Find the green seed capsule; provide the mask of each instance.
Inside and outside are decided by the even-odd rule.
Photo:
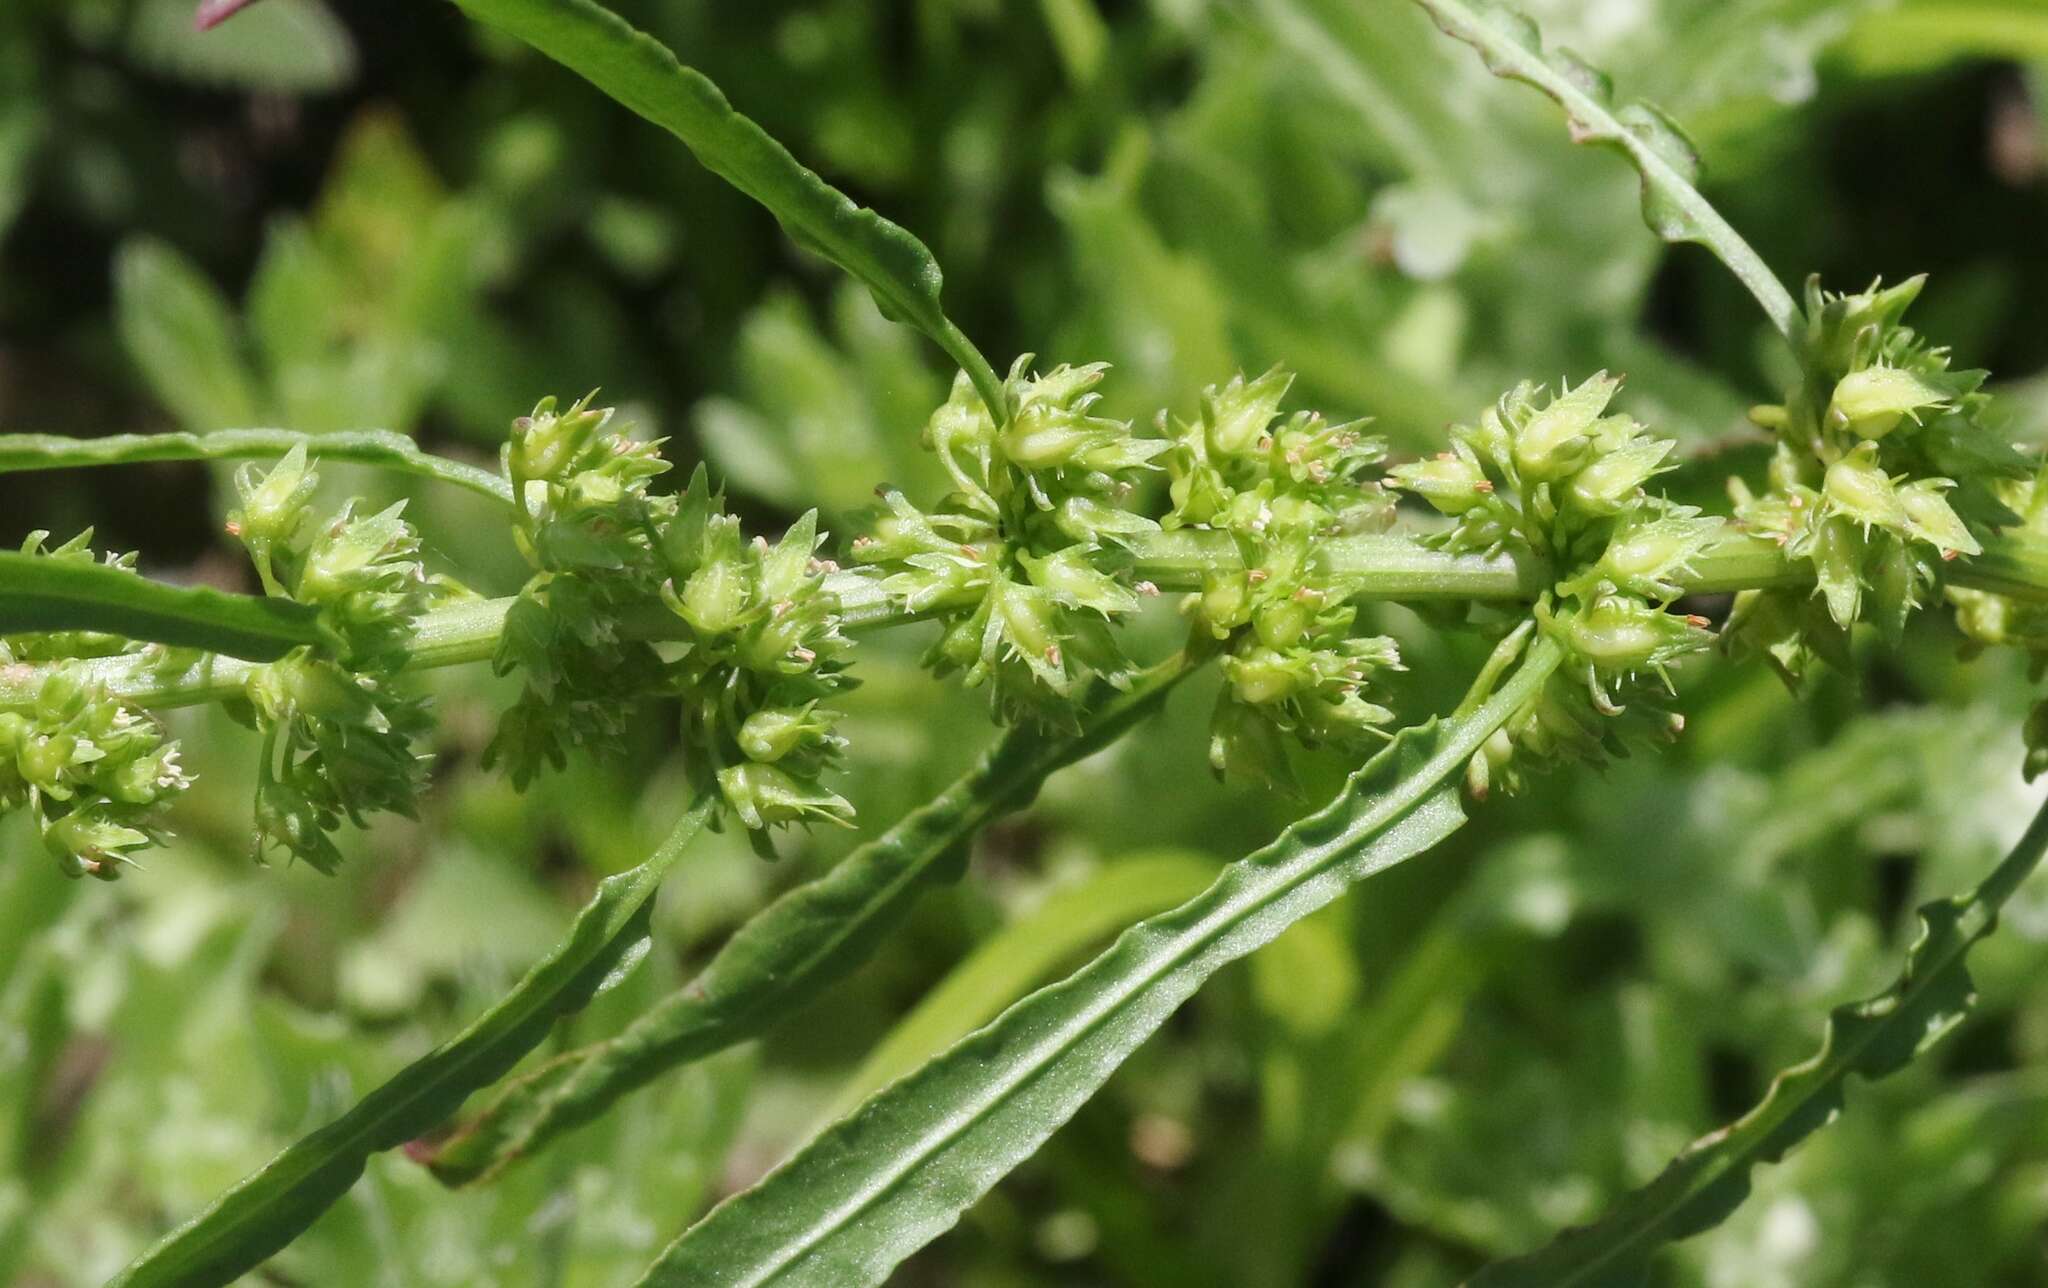
[[[1390,472],[1390,480],[1394,485],[1422,496],[1434,508],[1447,515],[1460,515],[1482,503],[1492,489],[1483,472],[1471,461],[1449,452],[1435,457],[1399,466]]]
[[[1290,596],[1277,602],[1265,604],[1255,612],[1253,620],[1254,628],[1262,644],[1271,649],[1284,650],[1295,647],[1303,641],[1314,618],[1313,604],[1299,598]]]
[[[740,623],[748,602],[750,590],[748,573],[737,560],[717,559],[700,568],[688,580],[679,598],[678,607],[683,619],[703,635],[719,635],[731,631]]]
[[[1867,443],[1828,466],[1823,489],[1824,495],[1832,510],[1866,527],[1877,527],[1896,531],[1903,529],[1906,519],[1895,485],[1877,462],[1875,444]]]
[[[778,761],[793,751],[828,734],[829,726],[815,716],[813,707],[801,708],[771,708],[758,711],[748,716],[739,730],[737,741],[742,751],[751,759],[758,762]]]
[[[1514,457],[1524,476],[1535,482],[1563,477],[1587,458],[1589,444],[1585,441],[1619,386],[1619,382],[1601,373],[1562,393],[1528,418],[1514,438]]]
[[[1032,583],[1063,603],[1108,614],[1127,612],[1137,608],[1137,596],[1088,563],[1088,550],[1072,545],[1043,558],[1019,555]]]
[[[531,415],[515,420],[507,448],[507,462],[515,478],[558,480],[567,475],[614,413],[609,408],[588,408],[587,401],[578,403],[565,413],[555,413],[556,400],[551,397],[541,400]]]
[[[1854,525],[1846,517],[1824,520],[1816,531],[1812,556],[1818,583],[1828,606],[1830,616],[1838,625],[1846,627],[1856,620],[1861,608],[1864,541]]]
[[[16,754],[17,771],[28,782],[53,795],[68,797],[69,789],[64,783],[65,773],[73,763],[79,744],[76,738],[66,733],[41,736],[30,735]]]
[[[1610,596],[1597,601],[1591,608],[1567,618],[1568,643],[1577,654],[1604,671],[1625,672],[1663,663],[1703,642],[1696,621],[1667,614],[1633,598]]]
[[[84,810],[76,810],[50,822],[42,831],[46,848],[68,876],[90,875],[108,880],[118,878],[122,851],[148,844],[149,838],[145,833]]]
[[[1905,517],[1907,531],[1911,536],[1934,545],[1946,556],[1981,553],[1981,547],[1943,495],[1948,485],[1947,480],[1919,480],[1898,490]]]
[[[1616,515],[1634,498],[1645,482],[1658,472],[1664,460],[1675,445],[1672,440],[1642,436],[1597,456],[1574,474],[1567,485],[1567,495],[1576,508],[1594,515]]]
[[[816,820],[851,826],[852,806],[843,798],[815,784],[803,782],[773,764],[749,763],[725,768],[716,775],[723,796],[744,825],[754,831],[773,825]]]
[[[1197,601],[1197,609],[1200,616],[1219,637],[1245,623],[1250,609],[1250,589],[1245,573],[1211,574]]]
[[[1014,419],[1001,433],[998,441],[1004,456],[1012,463],[1026,470],[1053,468],[1074,462],[1095,436],[1091,430],[1079,427],[1062,417],[1033,415]]]
[[[1925,409],[1945,405],[1946,394],[1908,370],[1878,366],[1847,374],[1836,384],[1827,413],[1827,424],[1833,428],[1844,428],[1868,440],[1879,440],[1892,432],[1904,418]]]
[[[299,528],[318,481],[317,473],[309,469],[304,444],[297,444],[268,472],[262,472],[253,464],[245,464],[236,472],[235,483],[242,504],[229,516],[229,530],[251,545],[288,542]]]
[[[1006,636],[1019,653],[1029,660],[1039,662],[1058,656],[1060,633],[1055,606],[1044,597],[1014,583],[1006,583],[990,591]]]
[[[1242,702],[1255,706],[1279,702],[1295,695],[1302,687],[1305,677],[1301,669],[1278,651],[1268,648],[1256,648],[1244,654],[1225,659],[1225,667],[1235,695]]]

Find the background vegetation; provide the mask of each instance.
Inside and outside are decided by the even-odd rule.
[[[1437,859],[1381,876],[1215,981],[1046,1150],[900,1273],[904,1284],[1443,1284],[1597,1212],[1812,1049],[1827,1008],[1893,977],[1918,903],[1968,887],[2023,826],[2017,721],[2029,698],[2016,658],[1959,664],[1953,625],[1923,613],[1900,650],[1875,648],[1795,701],[1762,667],[1690,666],[1687,736],[1669,753],[1553,778],[1481,814]],[[876,481],[931,482],[915,433],[947,387],[939,359],[675,146],[554,66],[420,0],[271,0],[202,39],[185,0],[15,0],[0,10],[0,428],[81,434],[259,425],[400,429],[451,455],[492,456],[508,419],[544,395],[603,387],[681,463],[709,460],[753,524],[773,531],[809,503],[846,517]],[[1397,0],[915,0],[736,5],[639,0],[615,7],[682,53],[825,176],[922,236],[946,267],[950,311],[990,352],[1117,364],[1103,391],[1115,415],[1189,410],[1201,386],[1282,361],[1301,373],[1294,403],[1362,415],[1411,452],[1520,376],[1628,372],[1627,409],[1713,465],[1760,460],[1741,415],[1784,377],[1751,302],[1704,255],[1643,233],[1627,168],[1571,148],[1540,98],[1500,84]],[[476,762],[508,689],[478,666],[435,676],[444,718],[428,815],[349,837],[338,875],[249,863],[250,737],[215,710],[179,717],[200,780],[150,869],[116,885],[63,881],[12,819],[0,842],[0,1283],[97,1284],[182,1216],[460,1026],[552,945],[596,879],[640,861],[684,803],[669,730],[649,720],[622,763],[575,762],[522,797]],[[402,1154],[387,1154],[261,1281],[320,1284],[619,1284],[715,1198],[752,1180],[846,1102],[1088,954],[1116,926],[1181,899],[1306,806],[1207,780],[1202,691],[1134,738],[1055,779],[1035,809],[982,836],[962,881],[930,896],[869,964],[760,1043],[676,1074],[497,1182],[451,1194]],[[1556,0],[1531,6],[1550,32],[1672,112],[1700,142],[1714,200],[1783,274],[1814,267],[1838,288],[1931,270],[1915,324],[1998,374],[2006,414],[2037,442],[2048,425],[2048,12],[2028,0]],[[1659,1273],[1679,1285],[2042,1283],[2048,1189],[2048,894],[2026,889],[1973,964],[1983,1001],[1961,1034],[1896,1079],[1866,1087],[1726,1225],[1670,1253]],[[250,588],[218,531],[232,492],[214,467],[155,464],[83,476],[0,475],[0,543],[88,526],[157,575]],[[932,795],[989,736],[981,701],[925,677],[915,628],[863,646],[846,796],[878,823]],[[689,973],[737,922],[847,847],[822,831],[764,864],[734,835],[700,841],[664,891],[651,961],[566,1028],[563,1044],[604,1035]],[[1376,610],[1409,659],[1399,709],[1445,710],[1478,657],[1392,608]],[[415,500],[430,559],[524,576],[460,493]],[[329,466],[334,491],[397,496],[390,478]],[[1307,761],[1311,798],[1346,767]]]

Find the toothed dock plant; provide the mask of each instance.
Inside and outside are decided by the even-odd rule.
[[[288,1244],[357,1179],[371,1153],[402,1144],[450,1185],[492,1179],[663,1073],[760,1034],[859,963],[992,821],[1028,804],[1049,775],[1114,742],[1211,662],[1220,673],[1208,757],[1220,777],[1299,793],[1294,747],[1332,748],[1353,772],[1339,791],[1188,901],[1133,925],[1102,954],[875,1096],[682,1234],[646,1271],[645,1284],[876,1284],[1041,1145],[1203,981],[1375,873],[1430,850],[1486,799],[1568,761],[1596,762],[1683,730],[1677,666],[1716,642],[1695,595],[1735,596],[1722,636],[1796,678],[1817,658],[1840,660],[1859,621],[1896,643],[1910,614],[1946,598],[1970,641],[2048,655],[2048,543],[2036,463],[1999,432],[1981,382],[1901,322],[1921,282],[1794,299],[1696,188],[1697,161],[1678,127],[1648,104],[1617,104],[1605,78],[1493,5],[1419,0],[1445,31],[1564,106],[1575,138],[1622,152],[1641,174],[1644,218],[1665,239],[1703,244],[1734,271],[1790,346],[1798,377],[1781,402],[1752,413],[1774,441],[1764,488],[1732,480],[1730,513],[1716,516],[1657,494],[1675,445],[1633,417],[1619,376],[1518,385],[1449,430],[1441,452],[1399,461],[1364,426],[1287,408],[1289,375],[1229,376],[1144,430],[1102,413],[1103,363],[992,366],[943,311],[939,270],[922,243],[808,172],[705,79],[592,0],[457,0],[472,17],[551,56],[680,141],[947,353],[960,374],[921,432],[951,490],[917,497],[877,480],[877,506],[836,540],[809,511],[774,534],[747,535],[704,469],[667,491],[668,457],[588,397],[517,417],[494,475],[382,436],[243,431],[83,444],[32,436],[0,439],[0,471],[161,459],[275,458],[238,469],[228,530],[247,550],[260,596],[169,586],[40,533],[0,561],[0,810],[25,811],[64,872],[112,879],[162,836],[165,809],[190,780],[156,712],[215,702],[257,729],[256,848],[335,870],[340,826],[419,807],[434,721],[419,672],[484,661],[519,687],[485,755],[521,788],[578,755],[617,753],[628,718],[654,705],[672,714],[693,801],[655,856],[601,885],[560,946],[460,1036],[392,1077],[165,1237],[113,1281],[125,1285],[226,1283]],[[615,1033],[514,1072],[554,1025],[639,958],[651,896],[700,828],[737,824],[763,854],[775,827],[856,821],[831,779],[846,747],[832,705],[856,681],[859,633],[920,624],[929,670],[986,692],[1001,733],[957,783],[743,925],[693,982]],[[1961,961],[2043,850],[2041,823],[1970,897],[1931,906],[1905,980],[1882,998],[1836,1015],[1822,1055],[1784,1076],[1754,1114],[1698,1144],[1601,1223],[1487,1272],[1486,1283],[1600,1282],[1727,1213],[1755,1160],[1777,1158],[1838,1105],[1848,1072],[1888,1073],[1952,1025],[1970,999]],[[487,599],[426,562],[402,506],[317,505],[323,455],[463,487],[496,503],[527,578],[515,595]],[[1419,604],[1434,627],[1478,634],[1492,653],[1452,712],[1397,714],[1380,681],[1403,664],[1372,603]],[[1177,592],[1186,644],[1162,661],[1138,657],[1128,623],[1165,591]],[[2030,773],[2048,763],[2046,706],[2029,719]]]

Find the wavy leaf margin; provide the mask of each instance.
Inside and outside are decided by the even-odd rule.
[[[1675,121],[1654,105],[1639,101],[1616,106],[1610,78],[1565,49],[1546,50],[1538,25],[1517,10],[1485,0],[1415,0],[1444,33],[1474,48],[1492,74],[1529,84],[1557,102],[1565,111],[1573,142],[1604,146],[1622,153],[1640,174],[1643,221],[1664,241],[1699,243],[1720,259],[1754,296],[1778,330],[1790,339],[1803,316],[1792,296],[1755,251],[1697,189],[1701,166],[1695,148]]]
[[[1899,979],[1875,997],[1837,1007],[1830,1014],[1820,1047],[1812,1057],[1779,1073],[1762,1099],[1748,1114],[1687,1146],[1651,1183],[1625,1196],[1591,1224],[1566,1230],[1539,1250],[1489,1265],[1470,1281],[1473,1288],[1576,1288],[1640,1283],[1649,1256],[1664,1244],[1702,1233],[1723,1221],[1748,1197],[1754,1166],[1777,1161],[1844,1110],[1848,1075],[1874,1080],[1894,1073],[1941,1039],[1964,1018],[1976,995],[1964,961],[1969,950],[1995,929],[1999,910],[2048,852],[2048,805],[2044,805],[2008,856],[1972,892],[1926,904],[1919,910],[1920,930]]]

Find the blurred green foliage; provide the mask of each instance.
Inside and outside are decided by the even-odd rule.
[[[1597,1212],[1811,1049],[1828,1008],[1893,976],[1916,903],[1967,888],[2017,833],[2029,804],[2016,775],[2026,684],[2008,658],[1957,663],[1954,628],[1926,614],[1897,651],[1874,647],[1796,701],[1758,668],[1693,664],[1681,744],[1487,809],[1433,861],[1389,872],[1218,979],[1031,1163],[900,1273],[904,1284],[1441,1285]],[[201,39],[182,0],[15,0],[0,9],[0,426],[77,434],[258,425],[400,429],[453,454],[493,454],[509,417],[545,395],[602,386],[685,463],[706,458],[757,520],[856,511],[877,483],[930,483],[915,432],[947,386],[939,359],[660,135],[557,69],[417,0],[272,0]],[[1569,147],[1542,101],[1501,86],[1395,0],[833,0],[741,6],[637,0],[617,7],[699,65],[800,158],[925,239],[946,269],[950,308],[989,353],[1116,363],[1104,390],[1114,414],[1189,413],[1201,386],[1282,361],[1301,373],[1295,402],[1363,416],[1410,453],[1517,378],[1627,371],[1626,411],[1697,449],[1743,442],[1742,410],[1783,374],[1753,306],[1706,256],[1644,235],[1627,170]],[[63,883],[18,825],[0,837],[0,1282],[91,1285],[273,1152],[457,1029],[549,948],[594,880],[642,859],[686,801],[671,730],[644,722],[623,761],[574,764],[520,796],[477,762],[509,687],[476,668],[436,676],[441,761],[421,820],[379,823],[336,876],[248,864],[249,735],[212,710],[175,722],[203,763],[173,846],[118,887]],[[1141,865],[1197,870],[1264,842],[1302,805],[1207,782],[1202,690],[1132,739],[1054,780],[1034,810],[981,838],[964,881],[927,902],[870,964],[763,1042],[668,1078],[495,1184],[451,1195],[395,1153],[274,1264],[272,1283],[618,1284],[716,1197],[755,1178],[886,1062],[925,1052],[1100,944],[1051,911]],[[1786,277],[1819,270],[1835,285],[1932,270],[1918,321],[1997,376],[2007,416],[2048,438],[2048,10],[2027,0],[1544,0],[1545,28],[1675,114],[1700,142],[1712,196]],[[2040,1284],[2048,1200],[2048,896],[2031,887],[1977,956],[1978,1012],[1932,1059],[1866,1088],[1729,1223],[1668,1256],[1660,1280],[1679,1285]],[[205,581],[236,577],[217,528],[232,493],[206,466],[139,466],[114,474],[0,481],[1,542],[97,522],[104,542]],[[879,822],[926,799],[990,736],[979,703],[921,675],[915,631],[862,649],[846,795]],[[613,1031],[689,973],[736,922],[846,848],[823,834],[764,866],[735,837],[707,838],[668,883],[651,959],[564,1028],[563,1046]],[[1394,687],[1403,712],[1447,709],[1478,655],[1398,609],[1378,610],[1412,666]],[[428,555],[517,584],[518,567],[461,495],[417,495]],[[1343,765],[1305,762],[1310,794],[1334,787]],[[336,466],[352,492],[394,486]]]

